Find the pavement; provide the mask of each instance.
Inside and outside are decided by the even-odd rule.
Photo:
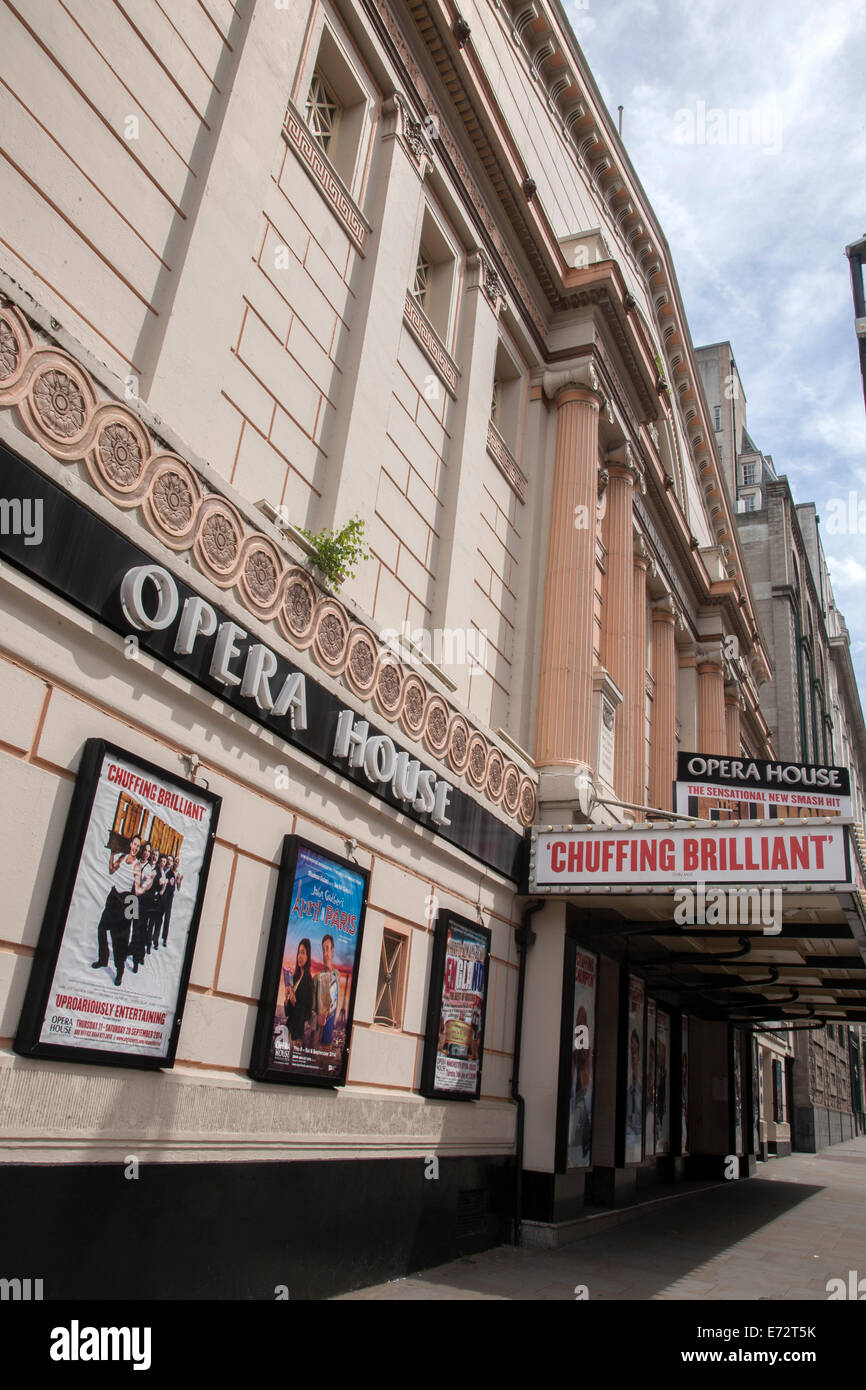
[[[850,1283],[850,1270],[866,1282],[866,1136],[814,1154],[798,1154],[758,1164],[756,1177],[676,1193],[676,1189],[659,1188],[659,1197],[612,1228],[588,1236],[588,1222],[577,1241],[558,1249],[544,1250],[503,1246],[407,1277],[342,1295],[342,1300],[573,1300],[578,1296],[596,1300],[828,1300],[827,1282],[834,1277]]]

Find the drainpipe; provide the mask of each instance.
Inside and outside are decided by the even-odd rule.
[[[519,969],[511,1095],[517,1106],[515,1186],[514,1195],[514,1212],[512,1224],[512,1244],[519,1245],[520,1240],[525,1112],[525,1102],[519,1091],[519,1080],[527,957],[528,948],[535,942],[535,934],[530,925],[532,916],[544,906],[544,900],[537,900],[527,904],[523,912],[521,924],[515,931],[515,939],[519,954]]]

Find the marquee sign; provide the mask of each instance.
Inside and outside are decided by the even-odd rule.
[[[847,768],[770,760],[718,757],[680,751],[677,761],[677,779],[675,785],[675,810],[680,814],[710,819],[714,810],[733,816],[745,813],[761,818],[781,812],[782,816],[821,815],[852,816],[850,777]]]
[[[0,532],[0,555],[128,640],[133,635],[139,647],[201,686],[250,719],[337,772],[401,814],[452,843],[487,866],[516,881],[520,876],[526,839],[461,789],[438,775],[373,724],[347,707],[342,698],[240,626],[171,571],[160,565],[58,486],[0,445],[0,495],[38,501],[44,534],[39,545],[5,527]]]
[[[850,881],[850,858],[846,823],[780,822],[776,825],[732,828],[697,828],[678,826],[578,830],[558,828],[533,831],[531,838],[529,892],[595,887],[601,888],[698,882],[743,884],[804,882],[842,884]]]

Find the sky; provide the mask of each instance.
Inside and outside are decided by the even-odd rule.
[[[759,449],[772,457],[778,475],[787,475],[796,502],[816,501],[837,604],[848,624],[862,702],[866,707],[866,413],[855,333],[850,271],[844,247],[866,235],[866,9],[856,0],[827,0],[819,6],[798,0],[569,0],[563,0],[574,30],[613,119],[623,104],[623,141],[669,243],[694,345],[730,340],[746,394],[748,431]]]

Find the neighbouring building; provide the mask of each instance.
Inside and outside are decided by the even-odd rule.
[[[777,475],[771,457],[758,450],[747,429],[746,396],[730,343],[724,342],[697,349],[704,385],[717,425],[717,442],[759,614],[761,630],[767,640],[775,676],[761,688],[761,705],[780,756],[806,762],[840,765],[850,772],[851,815],[862,831],[866,782],[866,729],[852,662],[850,639],[843,615],[836,606],[814,503],[795,503],[788,478]],[[765,1081],[762,1120],[770,1152],[787,1151],[787,1144],[810,1151],[852,1137],[859,1126],[855,1115],[863,1110],[852,1080],[853,1058],[860,1054],[842,1022],[830,1022],[823,1029],[760,1037]],[[766,1082],[768,1066],[774,1078],[771,1089]],[[793,1056],[790,1082],[784,1079]]]
[[[104,1297],[118,1288],[117,1233],[123,1231],[125,1297],[318,1297],[505,1240],[557,1242],[589,1203],[617,1204],[686,1172],[748,1176],[760,1151],[758,1026],[827,1011],[866,1020],[851,978],[863,973],[862,856],[849,828],[755,817],[749,778],[802,780],[801,748],[784,764],[761,696],[774,668],[669,249],[558,0],[407,0],[221,0],[171,11],[145,0],[135,10],[46,7],[0,15],[6,161],[0,175],[0,393],[4,926],[0,948],[0,1151],[7,1260],[54,1271],[44,1296]],[[779,888],[779,920],[710,918],[701,894],[710,879]],[[673,815],[680,758],[690,777],[722,778],[725,822]],[[56,1268],[73,1214],[88,1261]]]

